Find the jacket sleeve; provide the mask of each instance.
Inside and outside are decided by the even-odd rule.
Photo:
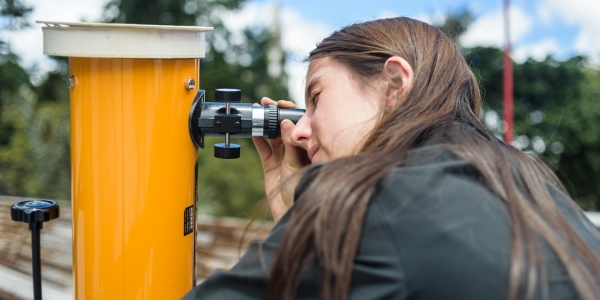
[[[217,270],[201,284],[197,286],[184,297],[183,300],[202,299],[266,299],[266,278],[261,269],[259,255],[259,248],[257,244],[253,244],[248,251],[236,266],[230,271]]]
[[[267,239],[263,242],[254,242],[236,265],[231,270],[227,271],[220,270],[216,271],[203,282],[188,293],[182,300],[203,299],[245,299],[268,299],[266,285],[268,272],[271,267],[275,250],[287,223],[288,217],[287,213],[275,227]]]

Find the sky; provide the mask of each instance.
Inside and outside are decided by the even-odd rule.
[[[358,1],[338,0],[279,0],[283,48],[289,52],[286,70],[290,77],[289,86],[293,100],[302,103],[306,65],[301,61],[318,42],[335,30],[347,25],[383,17],[406,16],[430,23],[442,22],[446,12],[467,7],[477,18],[460,40],[464,46],[503,46],[503,0],[423,0],[415,1],[381,0]],[[600,65],[600,0],[511,0],[510,4],[512,56],[515,61],[522,62],[530,57],[541,61],[549,54],[561,60],[580,54],[588,55],[593,64]],[[72,22],[85,21],[92,22],[100,19],[105,0],[23,0],[28,4],[34,6],[35,10],[30,19],[35,20]],[[20,55],[26,67],[41,73],[54,68],[53,62],[43,55],[42,33],[39,25],[18,33],[1,32],[0,37],[10,42],[12,51]],[[240,11],[234,13],[228,12],[222,15],[225,24],[232,30],[239,30],[248,26],[270,26],[273,22],[274,0],[248,0]]]

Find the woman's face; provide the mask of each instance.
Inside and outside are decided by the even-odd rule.
[[[313,59],[308,69],[305,94],[306,108],[306,113],[299,121],[291,135],[292,143],[306,150],[312,163],[326,161],[355,154],[361,147],[367,134],[373,129],[384,106],[384,101],[382,96],[383,88],[379,85],[366,85],[360,84],[354,79],[345,65],[329,57]]]

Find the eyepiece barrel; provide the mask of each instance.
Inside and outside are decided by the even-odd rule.
[[[270,105],[264,109],[264,120],[266,121],[264,125],[264,131],[262,135],[266,138],[273,139],[281,136],[280,124],[283,120],[288,119],[296,124],[305,113],[305,109],[289,108],[280,108],[275,105]]]
[[[285,109],[280,108],[279,111],[279,115],[278,124],[280,124],[283,120],[287,119],[291,120],[295,125],[305,113],[305,109],[299,109],[295,108]]]

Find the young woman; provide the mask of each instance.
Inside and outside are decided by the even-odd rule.
[[[310,53],[305,95],[307,112],[295,126],[289,121],[281,122],[282,138],[268,142],[263,139],[254,140],[262,160],[269,203],[277,224],[265,242],[253,245],[232,271],[215,273],[188,295],[186,299],[543,299],[600,299],[600,235],[570,198],[557,187],[558,182],[552,172],[527,155],[494,137],[481,123],[479,117],[481,101],[477,82],[464,59],[452,43],[442,32],[427,24],[406,18],[392,18],[352,25],[335,32]],[[280,107],[294,106],[288,101],[278,101]],[[263,97],[262,105],[275,102]]]

